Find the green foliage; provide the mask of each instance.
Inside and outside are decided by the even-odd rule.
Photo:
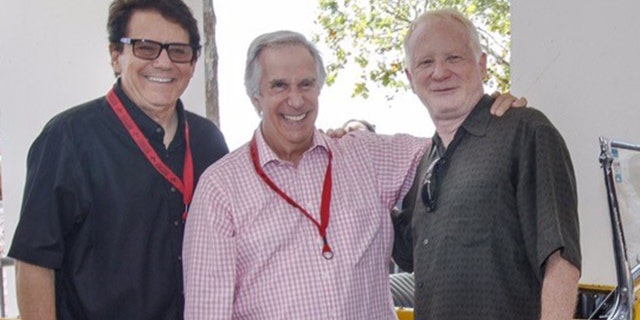
[[[328,85],[334,84],[340,72],[348,66],[357,67],[360,71],[359,79],[354,85],[352,96],[368,98],[371,86],[383,87],[390,92],[386,96],[391,100],[395,94],[410,89],[404,73],[404,53],[402,45],[406,31],[411,21],[427,10],[451,7],[458,9],[472,20],[478,29],[482,45],[488,56],[488,87],[502,91],[509,89],[510,27],[510,8],[508,0],[327,0],[319,0],[319,12],[315,23],[321,27],[322,31],[314,35],[313,40],[328,46],[330,53],[327,60],[328,75],[327,80]]]

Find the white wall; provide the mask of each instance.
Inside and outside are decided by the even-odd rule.
[[[640,23],[636,13],[640,10],[640,2],[632,0],[597,1],[513,0],[512,5],[512,76],[513,90],[516,94],[527,96],[531,105],[544,111],[563,134],[571,152],[578,180],[579,205],[581,224],[581,242],[583,250],[583,283],[615,283],[610,228],[603,176],[598,161],[599,149],[598,136],[640,144],[640,108],[635,94],[640,90]]]

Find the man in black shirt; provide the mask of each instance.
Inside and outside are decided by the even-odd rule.
[[[201,174],[208,166],[228,152],[222,133],[212,122],[185,110],[179,98],[187,87],[193,74],[200,49],[197,23],[188,7],[180,0],[115,0],[110,7],[108,25],[111,62],[118,80],[106,96],[66,110],[49,121],[30,149],[22,212],[9,255],[16,259],[18,303],[22,319],[182,319],[184,301],[183,296],[181,256],[184,225],[193,190]]]

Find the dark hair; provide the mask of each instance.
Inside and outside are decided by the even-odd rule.
[[[178,24],[189,34],[189,42],[199,53],[200,47],[200,37],[197,22],[188,6],[181,0],[114,0],[110,6],[107,27],[110,44],[118,51],[122,51],[123,45],[120,41],[121,38],[126,36],[131,16],[135,11],[155,11],[161,14],[165,19]],[[197,53],[194,57],[194,62],[198,55]]]

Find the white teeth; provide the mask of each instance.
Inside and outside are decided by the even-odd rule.
[[[293,121],[300,121],[306,117],[306,113],[298,116],[283,115],[283,116],[286,120]]]
[[[146,77],[151,81],[163,83],[168,83],[172,81],[172,79],[170,78],[166,78],[150,77]]]

